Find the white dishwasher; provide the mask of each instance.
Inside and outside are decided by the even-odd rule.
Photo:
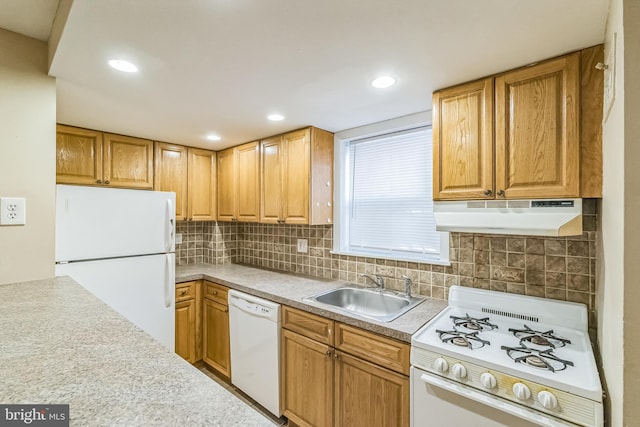
[[[280,305],[272,302],[233,290],[228,291],[231,365],[231,382],[265,408],[277,416],[281,416],[279,401],[280,390],[279,385],[280,372],[279,368],[280,330]]]

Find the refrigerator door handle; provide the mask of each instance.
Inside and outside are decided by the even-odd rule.
[[[166,217],[165,240],[165,248],[168,253],[172,250],[172,244],[174,236],[174,220],[172,215],[173,211],[172,201],[168,198],[166,201],[165,219]]]
[[[164,303],[166,308],[171,308],[172,299],[174,292],[172,284],[172,275],[170,274],[170,270],[171,258],[170,254],[166,254],[165,259],[165,264],[164,268],[165,272],[164,277],[165,282],[164,285]]]

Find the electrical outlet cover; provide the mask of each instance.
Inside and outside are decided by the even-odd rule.
[[[308,243],[307,239],[298,239],[297,242],[297,252],[302,253],[307,253],[308,249]]]
[[[0,197],[0,225],[22,225],[26,224],[26,214],[25,210],[26,206],[26,202],[25,198],[18,198]]]

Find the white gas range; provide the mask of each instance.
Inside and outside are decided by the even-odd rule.
[[[587,330],[587,310],[583,304],[545,299],[513,294],[453,286],[449,293],[449,306],[412,336],[411,363],[411,423],[412,427],[435,426],[475,426],[480,427],[515,426],[603,426],[602,389]]]

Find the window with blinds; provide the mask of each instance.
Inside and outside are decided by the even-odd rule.
[[[421,127],[393,133],[346,141],[342,151],[342,202],[340,219],[339,252],[366,256],[428,262],[448,262],[448,234],[435,231],[432,195],[432,147],[430,127]]]

